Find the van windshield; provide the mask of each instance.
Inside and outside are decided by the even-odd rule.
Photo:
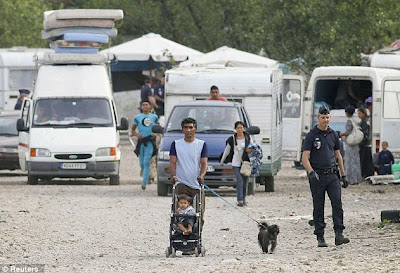
[[[206,133],[210,132],[217,133],[229,133],[234,132],[234,122],[241,120],[238,108],[234,107],[210,107],[202,105],[200,106],[179,106],[175,107],[170,116],[167,126],[167,132],[181,132],[181,124],[182,120],[189,117],[194,118],[197,122],[197,133]]]
[[[85,126],[94,127],[113,127],[113,121],[109,102],[107,99],[93,98],[58,98],[56,99],[41,99],[36,102],[33,121],[33,126],[60,127],[66,127],[64,126],[73,127]]]

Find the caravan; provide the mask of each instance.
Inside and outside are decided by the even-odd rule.
[[[400,138],[398,137],[400,125],[400,71],[392,69],[377,68],[369,67],[333,66],[331,67],[320,67],[315,69],[312,74],[304,100],[304,105],[302,131],[302,139],[317,123],[317,116],[318,108],[323,105],[327,105],[331,110],[331,118],[330,127],[337,131],[345,131],[346,118],[344,109],[349,102],[356,108],[363,104],[368,103],[368,108],[371,116],[370,121],[372,136],[372,153],[379,153],[382,141],[388,141],[392,152],[395,158],[400,159]]]
[[[263,148],[263,157],[258,182],[265,184],[265,191],[274,191],[274,177],[281,168],[282,152],[282,71],[278,69],[256,68],[212,67],[184,67],[166,71],[166,83],[165,114],[167,119],[171,119],[171,110],[180,103],[206,99],[210,94],[210,88],[213,84],[219,87],[220,95],[225,97],[232,102],[237,102],[229,106],[239,109],[237,116],[248,125],[254,125],[259,127],[261,133],[253,136],[255,140]],[[226,137],[234,133],[234,119],[229,122],[231,131],[223,140],[220,136],[213,139],[220,139],[219,144],[212,145],[218,148],[214,153],[215,158],[209,158],[210,165],[214,161],[218,162],[218,157],[224,150]],[[168,160],[167,152],[169,147],[161,142],[159,162]],[[230,167],[222,167],[216,164],[215,171],[230,175],[222,170]],[[159,173],[161,173],[160,166],[165,166],[159,163]]]
[[[15,47],[7,49],[0,49],[0,110],[13,110],[19,96],[18,89],[25,89],[32,90],[33,85],[37,74],[37,67],[34,60],[34,56],[42,57],[45,52],[51,52],[51,49],[32,49],[24,47]]]

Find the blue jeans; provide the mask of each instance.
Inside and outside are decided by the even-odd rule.
[[[244,202],[247,194],[247,190],[248,178],[247,176],[243,176],[240,172],[241,167],[236,167],[232,166],[233,171],[236,177],[237,182],[236,186],[237,196],[237,201],[240,202]]]
[[[142,175],[142,183],[143,185],[147,185],[148,180],[149,176],[150,166],[150,162],[153,152],[153,146],[151,142],[148,142],[147,145],[142,144],[140,147],[140,151],[139,158],[140,166],[143,172]]]

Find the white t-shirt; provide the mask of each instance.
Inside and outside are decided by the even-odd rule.
[[[234,149],[234,152],[232,160],[232,166],[237,167],[241,167],[242,163],[242,159],[243,153],[245,149],[245,138],[241,139],[236,139],[237,144]]]

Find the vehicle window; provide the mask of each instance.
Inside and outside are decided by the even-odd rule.
[[[301,81],[299,80],[295,80],[291,79],[293,80],[284,80],[283,101],[283,117],[286,118],[299,118],[301,113]]]
[[[172,112],[168,121],[167,127],[167,131],[181,131],[181,123],[184,118],[190,117],[195,118],[198,124],[197,132],[217,131],[226,132],[234,132],[234,124],[236,121],[241,120],[238,108],[234,107],[219,107],[197,106],[176,106]]]
[[[0,135],[11,135],[18,136],[18,132],[16,128],[16,123],[19,116],[2,116],[4,117],[0,117]]]
[[[107,99],[89,98],[64,98],[62,99],[44,99],[38,100],[35,106],[33,121],[33,126],[76,126],[83,125],[109,127],[113,126],[113,118],[111,112],[110,104]]]
[[[384,86],[384,96],[383,109],[384,113],[383,114],[384,118],[400,118],[400,81],[385,81]]]
[[[24,88],[31,89],[33,86],[34,80],[36,77],[36,70],[11,70],[9,76],[9,80],[10,90],[16,90]]]

